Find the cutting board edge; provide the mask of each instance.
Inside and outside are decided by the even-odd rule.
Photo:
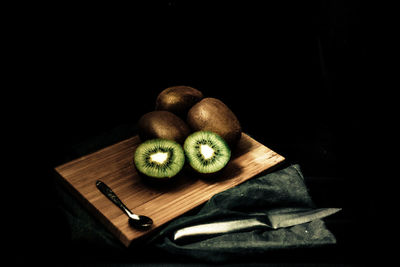
[[[99,219],[101,224],[109,231],[114,235],[116,239],[123,243],[127,248],[132,241],[116,226],[99,210],[87,199],[71,184],[58,172],[56,168],[56,176],[58,177],[58,181],[61,182],[68,191],[70,193],[74,196],[83,207],[89,211],[88,214],[94,218]]]

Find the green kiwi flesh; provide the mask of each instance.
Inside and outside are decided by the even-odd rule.
[[[181,145],[174,141],[165,139],[152,139],[144,142],[137,147],[134,156],[134,162],[138,171],[148,177],[164,180],[165,179],[170,179],[180,172],[184,165],[185,159],[184,152]]]
[[[192,168],[196,171],[203,174],[208,174],[215,173],[219,171],[225,167],[229,161],[231,156],[231,152],[229,147],[223,138],[217,134],[213,132],[209,131],[198,131],[188,136],[184,143],[184,148],[185,154],[187,161]]]

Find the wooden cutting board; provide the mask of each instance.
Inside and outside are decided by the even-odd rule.
[[[125,246],[129,246],[131,242],[150,233],[166,223],[200,205],[218,193],[239,184],[276,165],[285,159],[281,156],[247,135],[243,133],[241,139],[228,164],[221,174],[215,179],[196,178],[187,171],[183,172],[182,176],[173,186],[163,187],[155,187],[143,182],[142,178],[138,174],[133,163],[133,157],[135,149],[141,142],[138,135],[57,167],[55,169],[63,183],[95,217],[99,219]],[[96,188],[95,183],[96,179],[106,183],[134,213],[146,215],[153,219],[154,225],[150,230],[142,231],[132,228],[128,223],[128,217]]]

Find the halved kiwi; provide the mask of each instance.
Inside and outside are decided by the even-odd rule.
[[[152,139],[144,142],[137,147],[134,157],[134,162],[138,171],[144,175],[158,180],[166,180],[172,178],[180,172],[184,165],[185,159],[184,152],[181,146],[174,141],[165,139]]]
[[[184,151],[188,162],[191,167],[196,171],[202,174],[210,174],[215,173],[219,171],[225,167],[229,161],[231,156],[231,152],[226,142],[217,134],[213,132],[209,131],[198,131],[188,136],[184,143]]]

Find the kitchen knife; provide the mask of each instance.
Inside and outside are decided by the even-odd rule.
[[[262,228],[270,230],[288,227],[313,221],[313,220],[320,219],[333,214],[341,210],[340,208],[322,208],[318,209],[292,208],[283,208],[279,209],[276,209],[269,211],[265,214],[251,214],[255,217],[244,219],[236,219],[211,223],[201,224],[187,227],[174,231],[173,240],[178,243],[198,242],[205,239],[224,234],[243,231],[248,231]]]

